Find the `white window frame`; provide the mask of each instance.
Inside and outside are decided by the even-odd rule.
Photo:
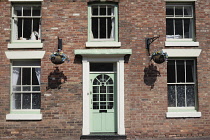
[[[6,116],[6,120],[41,120],[42,118],[42,114],[40,112],[41,105],[39,109],[32,109],[32,95],[33,93],[37,93],[41,95],[41,90],[39,91],[32,91],[32,87],[33,85],[30,85],[31,89],[31,91],[22,91],[22,85],[21,87],[21,91],[13,91],[13,68],[32,68],[40,68],[40,72],[41,70],[41,66],[34,66],[30,65],[26,66],[13,66],[13,62],[16,61],[18,61],[25,62],[29,60],[31,61],[34,61],[29,59],[27,60],[21,60],[16,59],[11,61],[11,79],[10,98],[10,114],[7,114]],[[13,106],[14,105],[13,101],[13,97],[14,93],[21,93],[21,97],[22,99],[22,94],[31,94],[31,108],[29,109],[14,109]],[[40,77],[39,79],[39,85],[34,85],[35,86],[40,86]],[[22,79],[22,75],[20,78]],[[41,103],[41,98],[40,101]],[[38,60],[37,58],[36,60]],[[40,63],[41,64],[41,61]],[[32,81],[32,78],[31,79]]]
[[[11,42],[14,43],[28,43],[26,42],[32,43],[30,42],[35,43],[41,43],[41,23],[39,26],[39,31],[36,32],[40,35],[38,35],[38,40],[32,40],[32,38],[31,36],[31,40],[26,40],[23,38],[21,39],[23,40],[17,38],[18,31],[18,25],[15,24],[15,19],[19,20],[18,19],[18,18],[25,19],[30,19],[32,20],[31,29],[32,30],[31,33],[32,36],[33,29],[33,19],[40,19],[40,23],[41,21],[41,8],[40,9],[40,16],[33,16],[32,14],[33,6],[39,6],[41,7],[41,5],[40,3],[31,3],[25,4],[27,3],[19,4],[21,3],[16,3],[12,5],[12,25]],[[31,15],[29,16],[23,16],[23,10],[23,6],[26,6],[31,7]],[[19,16],[15,14],[15,10],[14,10],[16,6],[17,6],[21,7],[22,5],[22,15],[20,16]],[[24,28],[23,30],[24,25],[23,24],[23,20],[22,23],[22,36],[23,36],[23,32]],[[15,33],[15,29],[16,31],[17,33]]]
[[[195,23],[194,6],[192,2],[197,1],[195,0],[180,0],[176,1],[172,0],[165,0],[166,2],[183,2],[181,3],[167,3],[166,6],[166,7],[169,6],[191,6],[192,8],[192,16],[190,17],[184,17],[184,14],[183,17],[175,17],[175,15],[172,17],[167,17],[167,16],[166,14],[166,19],[181,19],[179,18],[186,19],[192,19],[192,34],[191,32],[192,38],[189,38],[175,39],[176,38],[170,39],[166,37],[165,47],[166,46],[199,46],[199,42],[196,42],[195,39]],[[184,33],[184,29],[183,27],[183,31]],[[190,2],[192,3],[189,3]],[[175,29],[175,26],[174,27]],[[175,31],[174,32],[175,34]],[[175,35],[174,36],[175,38]]]
[[[120,47],[122,43],[118,42],[118,5],[114,3],[95,3],[93,4],[89,4],[88,7],[88,42],[86,42],[86,47]],[[110,17],[114,18],[114,22],[112,23],[114,28],[112,30],[114,31],[110,34],[113,34],[113,37],[111,38],[103,39],[97,38],[99,39],[94,39],[93,37],[92,28],[91,30],[92,24],[92,17]],[[103,15],[93,16],[92,13],[92,7],[95,6],[99,6],[97,7],[104,6],[113,6],[113,11],[114,15]],[[99,30],[100,32],[100,29]]]

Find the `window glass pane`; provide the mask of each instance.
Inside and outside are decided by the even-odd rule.
[[[21,109],[21,94],[19,93],[13,93],[13,102],[14,106],[13,104],[13,109]]]
[[[35,33],[36,40],[38,40],[38,36],[40,23],[40,19],[38,18],[34,18],[33,21],[33,31],[36,31],[37,32],[37,36]]]
[[[13,68],[12,81],[12,85],[21,85],[21,68]]]
[[[166,13],[167,17],[173,17],[174,15],[174,7],[172,6],[167,6],[166,9]]]
[[[28,41],[31,37],[32,29],[32,19],[29,19],[25,18],[23,22],[23,38],[26,38]]]
[[[194,85],[186,85],[186,94],[187,98],[186,96],[187,100],[187,106],[190,107],[194,107],[195,105],[195,93],[194,88],[195,90]]]
[[[180,107],[185,107],[185,85],[176,85],[177,87],[177,106]]]
[[[109,6],[108,9],[108,15],[114,15],[114,7]]]
[[[107,86],[107,93],[113,93],[113,86]]]
[[[176,102],[175,89],[175,85],[168,85],[168,106],[171,107],[176,107]]]
[[[174,28],[173,19],[166,19],[166,34],[167,36],[166,37],[170,39],[174,39]]]
[[[22,85],[31,85],[31,68],[23,68],[22,71],[23,72],[22,77]]]
[[[183,37],[183,28],[182,19],[175,19],[175,39],[182,39]]]
[[[31,6],[24,6],[23,9],[23,16],[31,16]]]
[[[175,83],[176,82],[175,75],[175,60],[169,60],[167,64],[167,82],[170,83]]]
[[[33,86],[32,89],[32,91],[40,91],[40,86]]]
[[[31,91],[31,86],[23,86],[23,91]]]
[[[39,93],[33,93],[32,96],[32,109],[40,109],[41,101],[41,94]]]
[[[41,7],[39,6],[34,6],[31,8],[33,8],[32,12],[32,16],[41,16],[41,12],[40,11]]]
[[[22,6],[15,6],[14,9],[14,16],[22,16]]]
[[[41,65],[41,61],[40,60],[26,61],[28,60],[22,61],[20,61],[16,60],[18,61],[13,61],[13,64],[11,65],[16,66],[40,66]]]
[[[107,38],[113,38],[113,37],[112,33],[113,35],[112,30],[115,28],[113,27],[112,26],[112,20],[114,23],[114,18],[113,21],[111,17],[108,17],[107,20]]]
[[[40,81],[39,83],[40,79],[40,70],[42,69],[38,68],[32,68],[32,85],[40,85]]]
[[[100,6],[100,15],[106,15],[106,6]]]
[[[106,29],[107,23],[106,22],[106,18],[104,17],[105,18],[100,18],[100,37],[98,38],[106,38],[106,36],[107,34],[106,35],[107,31],[106,33],[107,27]]]
[[[187,17],[192,17],[192,6],[185,6],[184,9],[184,16]]]
[[[23,98],[22,101],[23,99],[22,105],[22,109],[31,109],[31,94],[25,93],[23,95],[22,93]]]
[[[182,60],[178,60],[176,61],[177,65],[177,83],[184,82],[185,82],[185,70],[184,61]]]
[[[92,6],[92,15],[98,15],[98,6]]]
[[[98,28],[99,28],[98,25],[99,18],[95,17],[93,17],[92,20],[92,28],[91,26],[93,38],[98,38],[98,31],[99,33]]]
[[[113,84],[113,80],[110,78],[107,82],[106,84],[108,85],[109,84]]]
[[[113,71],[113,63],[90,63],[90,71]]]
[[[185,36],[183,37],[188,38],[192,38],[193,29],[192,28],[192,19],[184,19],[184,32]]]
[[[189,60],[187,61],[186,62],[186,73],[187,71],[186,76],[186,82],[194,82],[194,61],[193,60]]]
[[[107,101],[113,101],[113,94],[107,94]]]
[[[23,36],[22,33],[23,35],[22,29],[23,31],[22,27],[23,19],[22,18],[18,18],[18,39],[22,39],[23,37]]]
[[[183,6],[176,6],[175,9],[175,16],[178,17],[183,17]]]

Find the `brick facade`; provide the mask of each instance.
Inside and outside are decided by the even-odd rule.
[[[120,49],[132,49],[132,54],[125,58],[125,101],[124,105],[125,109],[125,134],[128,139],[155,138],[194,137],[210,136],[210,107],[209,102],[210,98],[209,83],[210,74],[209,67],[209,55],[210,51],[209,47],[210,37],[210,5],[209,0],[199,0],[195,1],[195,7],[196,41],[200,43],[198,47],[165,47],[166,33],[165,10],[167,3],[163,0],[110,0],[108,1],[119,2],[119,40],[122,44]],[[74,54],[74,49],[95,49],[93,48],[86,48],[85,44],[88,37],[88,11],[87,13],[88,0],[44,0],[41,2],[42,10],[42,37],[44,46],[40,49],[8,49],[7,46],[10,40],[11,27],[11,2],[0,0],[0,6],[1,16],[0,27],[1,31],[0,36],[1,60],[0,67],[1,68],[0,77],[0,138],[4,139],[80,139],[82,132],[83,116],[82,99],[83,101],[82,92],[83,85],[82,77],[82,57]],[[197,60],[198,98],[198,109],[203,115],[198,118],[166,118],[168,102],[167,91],[167,63],[159,64],[152,63],[145,48],[145,38],[157,36],[161,36],[151,46],[151,52],[162,49],[167,49],[176,48],[187,49],[191,48],[196,49],[203,49]],[[41,112],[43,116],[42,120],[38,121],[12,121],[6,120],[6,114],[10,114],[10,60],[5,56],[5,51],[46,51],[44,57],[41,61]],[[49,55],[53,52],[57,50],[57,37],[62,38],[63,44],[63,52],[69,56],[71,62],[58,65],[53,65],[49,59]],[[56,70],[56,66],[64,79],[59,86],[61,88],[51,88],[49,82],[49,76]]]

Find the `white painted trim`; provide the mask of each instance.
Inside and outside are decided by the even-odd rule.
[[[93,56],[83,56],[83,62],[82,60],[83,66],[83,123],[82,134],[85,135],[89,135],[90,133],[90,116],[89,109],[90,111],[89,102],[89,75],[90,71],[89,70],[89,66],[90,62],[116,62],[117,64],[117,104],[118,102],[117,109],[117,117],[118,123],[117,128],[117,134],[120,135],[125,135],[124,116],[124,56],[123,56],[112,58],[113,55],[108,55],[105,57],[100,56],[96,55],[91,55]]]
[[[44,0],[8,0],[8,1],[15,2],[39,2],[40,1],[40,2]]]
[[[163,1],[170,2],[189,2],[198,1],[196,0],[165,0]]]
[[[201,112],[167,112],[166,115],[167,118],[176,118],[191,117],[201,117]]]
[[[191,46],[189,47],[194,46],[199,46],[199,42],[170,42],[166,41],[165,44],[165,46]]]
[[[11,43],[13,44],[8,44],[8,48],[43,48],[43,43]]]
[[[8,59],[42,59],[44,57],[45,51],[6,51],[5,53]]]
[[[169,57],[198,57],[200,55],[201,51],[201,49],[162,49],[164,50],[162,51],[167,53]]]
[[[6,116],[6,120],[42,120],[42,114],[7,114]]]
[[[86,47],[121,47],[121,42],[86,42]]]

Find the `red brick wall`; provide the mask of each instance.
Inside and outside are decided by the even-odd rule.
[[[165,37],[165,4],[164,0],[120,0],[119,5],[119,40],[122,44],[121,49],[132,49],[133,53],[125,64],[125,124],[127,139],[150,138],[189,137],[206,136],[210,136],[210,107],[209,102],[210,98],[209,87],[210,71],[208,57],[210,53],[209,47],[210,39],[210,21],[209,0],[202,0],[195,2],[196,18],[196,38],[200,45],[199,47],[185,47],[188,48],[198,48],[202,49],[201,55],[197,59],[199,110],[202,114],[202,118],[190,118],[166,119],[167,105],[167,79],[166,63],[160,64],[154,64],[153,69],[152,76],[148,75],[147,71],[150,64],[149,57],[145,48],[145,38],[161,35],[151,46],[151,52],[165,48],[176,48],[174,47],[164,47]],[[0,138],[21,139],[37,138],[50,139],[55,139],[60,137],[74,139],[79,139],[82,134],[82,70],[81,57],[75,56],[74,49],[85,49],[85,43],[87,40],[87,29],[88,25],[87,18],[87,0],[61,0],[44,0],[42,3],[42,37],[44,45],[43,49],[31,49],[35,51],[40,50],[47,51],[42,61],[42,71],[41,82],[42,86],[41,109],[44,118],[40,121],[6,121],[6,116],[10,111],[10,62],[5,55],[5,51],[10,51],[29,50],[27,49],[8,49],[7,45],[10,38],[10,16],[11,2],[4,1],[0,1],[0,12],[2,13],[0,17],[0,27],[1,31],[0,36],[0,56],[1,60],[0,67],[1,68],[0,75]],[[57,66],[52,64],[49,59],[49,55],[53,52],[57,50],[57,36],[63,40],[63,50],[70,58],[70,62]],[[67,77],[67,81],[61,85],[61,89],[49,89],[48,80],[48,76],[57,68]],[[159,71],[160,75],[156,72]]]

